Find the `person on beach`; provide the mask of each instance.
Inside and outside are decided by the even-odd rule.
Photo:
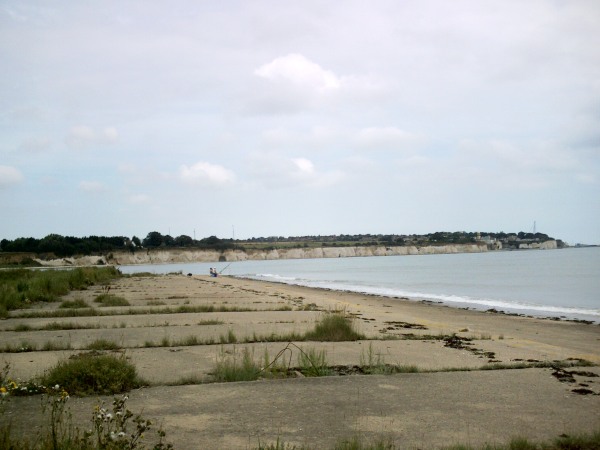
[[[216,268],[212,268],[211,266],[210,271],[210,276],[213,277],[217,277],[218,273],[217,274]]]

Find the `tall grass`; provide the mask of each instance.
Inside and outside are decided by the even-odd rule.
[[[106,293],[104,293],[97,296],[93,301],[97,303],[104,307],[119,306],[130,306],[130,303],[123,297]]]
[[[71,290],[82,290],[94,284],[104,284],[122,275],[115,267],[82,267],[69,270],[40,270],[16,269],[0,271],[0,317],[7,317],[8,311],[21,308],[32,302],[51,302],[56,301]]]
[[[329,375],[331,372],[327,363],[325,350],[318,350],[311,348],[305,351],[301,349],[300,353],[298,355],[298,362],[302,374],[311,377],[320,377]]]
[[[364,335],[355,330],[354,324],[351,319],[347,317],[341,312],[336,312],[324,316],[315,326],[314,330],[306,333],[305,336],[305,340],[324,341],[331,341],[335,342],[346,341],[354,341],[364,339]]]
[[[221,382],[246,381],[257,380],[261,373],[261,369],[255,361],[253,353],[247,348],[245,348],[240,359],[236,353],[234,347],[234,354],[230,357],[222,350],[218,357],[213,374],[214,381]]]

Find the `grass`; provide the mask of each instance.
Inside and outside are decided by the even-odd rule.
[[[72,322],[53,322],[37,327],[33,327],[27,324],[20,324],[15,326],[12,331],[18,332],[39,331],[56,331],[65,330],[88,329],[94,329],[103,328],[97,324],[79,324]]]
[[[464,445],[460,445],[448,447],[444,450],[596,450],[600,448],[600,430],[593,433],[573,435],[564,435],[556,438],[551,441],[543,442],[534,442],[524,438],[513,438],[506,444],[485,445],[480,447],[475,447]]]
[[[201,305],[195,306],[184,305],[174,308],[169,307],[165,308],[143,308],[129,309],[117,311],[100,311],[94,308],[68,310],[34,311],[20,312],[18,315],[10,316],[16,318],[55,318],[78,317],[112,316],[119,315],[136,315],[169,314],[202,313],[225,312],[254,312],[258,313],[263,312],[252,309],[237,307],[232,307],[208,305]],[[286,311],[286,306],[272,310],[275,311]]]
[[[523,438],[514,438],[503,444],[487,444],[480,446],[458,445],[441,448],[444,450],[596,450],[600,448],[600,430],[592,433],[569,436],[562,436],[546,442],[536,442]],[[334,450],[399,450],[406,447],[402,445],[397,445],[392,441],[388,439],[378,439],[366,441],[363,437],[355,436],[349,439],[341,439],[329,449]],[[287,444],[279,438],[274,443],[265,445],[260,443],[254,450],[306,450],[314,448],[303,446],[299,447]]]
[[[364,348],[361,352],[360,359],[360,366],[366,374],[390,374],[390,366],[386,364],[384,359],[381,353],[376,353],[373,348],[372,342],[370,342],[367,351],[365,355]]]
[[[325,350],[318,350],[311,348],[305,351],[301,348],[298,357],[298,363],[300,367],[300,371],[303,375],[311,377],[318,377],[330,375],[331,371],[328,366],[326,360],[326,354]]]
[[[73,349],[70,343],[56,343],[49,341],[48,341],[41,347],[40,351],[54,351],[69,350]]]
[[[223,344],[228,344],[235,343],[239,342],[233,330],[229,329],[227,335],[221,335],[220,338],[220,343]]]
[[[222,350],[219,355],[216,362],[215,368],[212,374],[214,381],[219,382],[252,381],[257,380],[261,373],[261,369],[254,360],[253,353],[247,348],[245,348],[240,359],[234,348],[232,357],[230,357]]]
[[[94,302],[99,303],[103,307],[129,306],[131,304],[123,297],[111,294],[105,293],[97,296],[94,300]]]
[[[64,300],[59,307],[65,309],[67,309],[88,308],[88,305],[83,299],[79,298],[78,299],[70,300]]]
[[[120,346],[114,342],[104,339],[98,339],[89,344],[87,347],[88,350],[94,350],[98,351],[107,350],[117,350],[121,348],[121,346]]]
[[[364,339],[364,335],[356,331],[353,322],[341,312],[336,312],[324,316],[315,326],[314,330],[305,334],[305,340],[324,341],[331,341],[335,342],[346,341],[354,341]]]
[[[58,385],[71,394],[78,395],[109,395],[123,393],[146,384],[138,376],[135,366],[128,362],[124,356],[104,355],[98,355],[94,353],[83,353],[72,359],[61,361],[44,375],[41,380],[42,384],[48,386]]]
[[[83,290],[94,284],[105,284],[121,276],[120,272],[115,267],[82,267],[69,270],[43,270],[15,269],[0,271],[0,317],[8,317],[9,311],[26,307],[37,302],[54,302],[72,290]]]

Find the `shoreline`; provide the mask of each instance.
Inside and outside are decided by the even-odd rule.
[[[168,439],[177,449],[216,448],[246,449],[280,440],[290,445],[327,448],[358,433],[374,442],[384,434],[403,448],[439,448],[451,440],[477,446],[506,440],[516,435],[538,440],[556,437],[558,430],[566,434],[595,431],[600,423],[600,328],[592,325],[459,309],[434,303],[223,276],[170,274],[161,276],[124,277],[111,282],[111,292],[128,300],[129,306],[102,308],[103,315],[58,319],[49,317],[21,318],[16,314],[0,322],[0,338],[4,345],[19,346],[24,340],[39,350],[1,353],[2,362],[10,364],[12,377],[30,379],[74,355],[87,351],[96,340],[118,343],[118,352],[131,361],[150,386],[129,392],[131,410],[142,411],[155,423],[163,423]],[[246,351],[259,361],[275,358],[289,342],[284,336],[309,332],[325,315],[342,310],[365,338],[357,341],[295,341],[307,351],[324,352],[330,367],[353,367],[367,363],[370,357],[398,367],[414,367],[416,372],[378,375],[332,375],[318,378],[302,377],[229,383],[209,382],[218,358],[242,358]],[[32,426],[42,422],[36,410],[40,403],[37,397],[16,397],[6,404],[16,432],[28,436]],[[81,397],[72,403],[74,417],[84,425],[99,397]],[[64,300],[82,299],[90,306],[103,291],[102,286],[91,286],[88,290],[70,292]],[[215,312],[177,312],[179,307],[215,306]],[[587,361],[597,366],[567,368],[557,375],[551,366],[561,364],[583,365]],[[81,326],[49,330],[46,325],[63,321]],[[46,343],[70,346],[64,350],[43,350]],[[235,342],[220,342],[220,336],[235,335]],[[183,377],[198,380],[196,384],[178,384]],[[573,381],[559,380],[558,375],[569,372]],[[297,352],[289,356],[292,367],[297,367]],[[56,303],[43,306],[43,311],[60,308]],[[16,331],[27,325],[27,331]]]
[[[221,275],[221,277],[228,277],[251,280],[261,282],[279,284],[289,286],[297,286],[312,289],[370,296],[390,299],[393,300],[399,300],[429,304],[435,304],[453,309],[490,313],[509,316],[518,317],[541,319],[553,321],[562,321],[580,323],[600,326],[600,318],[596,320],[591,320],[574,318],[570,318],[566,316],[555,316],[520,313],[512,312],[494,308],[480,308],[469,306],[461,306],[440,300],[433,300],[425,298],[379,294],[356,290],[340,289],[321,287],[271,280],[265,280],[249,277],[230,275]]]

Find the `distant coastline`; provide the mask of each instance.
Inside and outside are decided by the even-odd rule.
[[[102,265],[135,265],[204,262],[226,262],[256,260],[333,258],[381,256],[420,255],[470,253],[479,253],[491,251],[504,251],[496,247],[482,242],[471,244],[459,244],[416,246],[412,245],[408,246],[364,246],[266,249],[245,249],[209,250],[182,248],[163,248],[141,249],[134,251],[114,251],[103,255],[77,256],[60,258],[23,253],[19,254],[0,254],[0,264],[17,264],[21,260],[28,259],[34,262],[36,266],[51,267],[68,267]],[[550,250],[560,248],[555,240],[521,246],[518,250]]]

